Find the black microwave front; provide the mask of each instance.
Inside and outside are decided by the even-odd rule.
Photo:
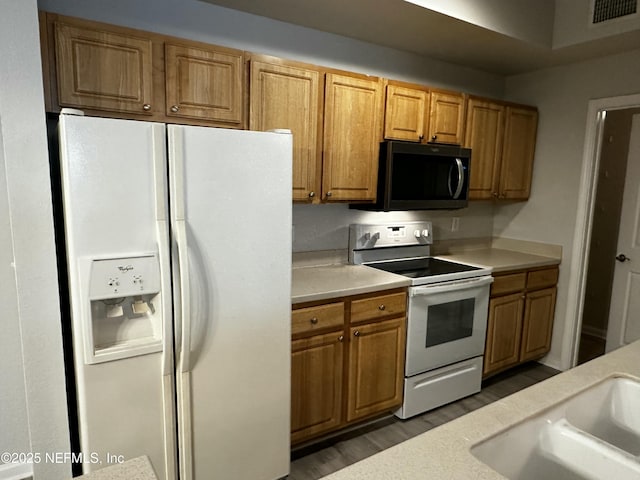
[[[471,153],[470,149],[452,145],[424,144],[396,141],[381,142],[380,149],[377,194],[376,202],[372,204],[355,204],[351,208],[386,211],[404,210],[456,209],[468,206],[469,182]]]

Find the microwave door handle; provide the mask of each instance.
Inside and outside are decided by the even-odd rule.
[[[452,196],[453,199],[458,199],[462,192],[464,181],[464,171],[463,164],[460,158],[455,159],[456,163],[458,172],[458,181],[457,188],[455,192]],[[451,187],[450,190],[451,192]]]

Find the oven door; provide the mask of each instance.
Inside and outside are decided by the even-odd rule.
[[[490,275],[476,278],[430,285],[411,287],[409,291],[406,372],[407,377],[459,361],[482,355],[484,350],[490,285],[493,279]]]

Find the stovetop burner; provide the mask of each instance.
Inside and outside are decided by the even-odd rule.
[[[466,265],[431,257],[429,258],[375,262],[366,264],[371,267],[402,275],[411,278],[418,278],[462,272],[473,272],[481,269],[477,267]]]

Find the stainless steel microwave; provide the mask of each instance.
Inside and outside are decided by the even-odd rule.
[[[381,143],[380,149],[377,194],[376,202],[372,204],[351,204],[352,208],[383,211],[406,210],[455,209],[467,207],[468,201],[471,149],[452,145],[420,144],[397,141],[387,141]]]

